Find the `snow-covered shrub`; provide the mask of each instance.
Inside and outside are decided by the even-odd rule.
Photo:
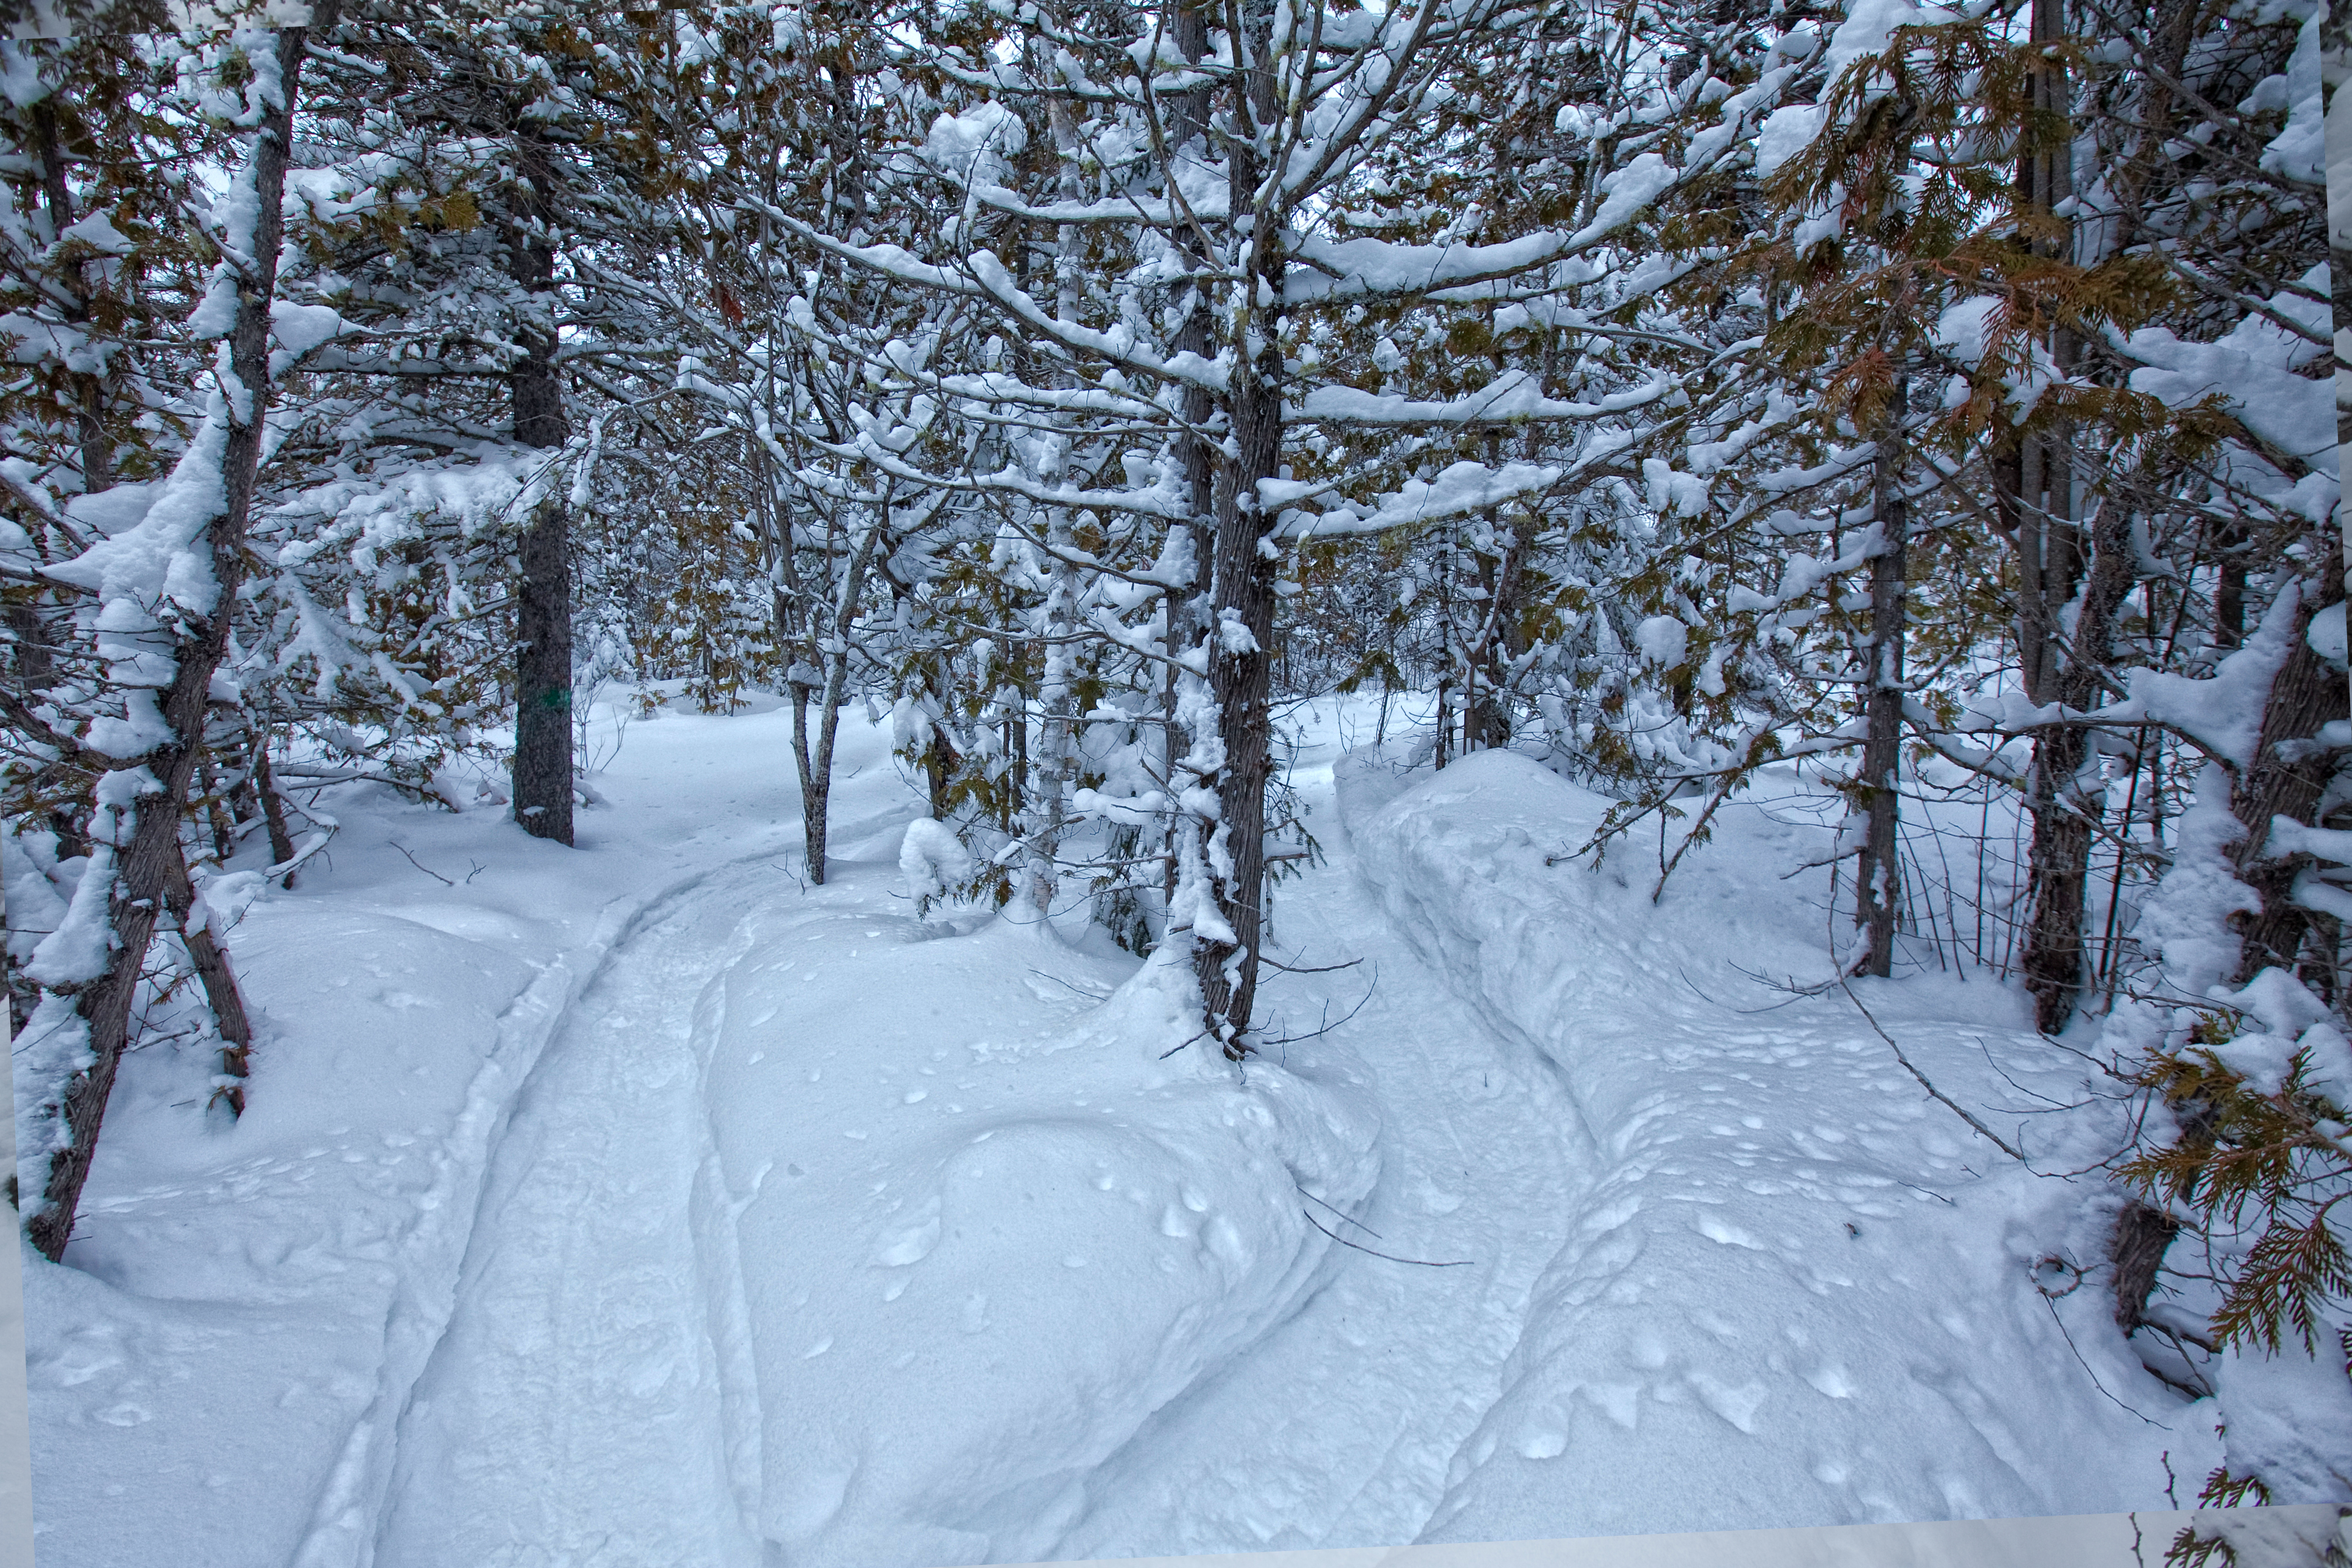
[[[974,858],[950,826],[930,818],[920,818],[908,825],[899,853],[898,864],[909,895],[917,900],[918,915],[927,915],[936,905],[957,899],[974,873]]]

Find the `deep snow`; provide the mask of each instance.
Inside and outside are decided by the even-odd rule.
[[[1321,709],[1295,767],[1328,860],[1276,892],[1283,962],[1353,967],[1269,977],[1274,1047],[1240,1073],[1193,1045],[1172,979],[1106,944],[970,915],[918,920],[898,861],[916,801],[875,729],[845,723],[829,884],[805,882],[782,714],[667,715],[631,726],[570,851],[524,837],[490,807],[455,816],[342,786],[331,861],[252,907],[231,943],[265,1030],[245,1120],[207,1119],[199,1056],[146,1052],[126,1068],[68,1268],[26,1263],[37,1501],[45,1562],[110,1564],[938,1563],[2167,1507],[2168,1465],[2184,1502],[2220,1456],[2209,1415],[2151,1378],[2114,1332],[2101,1290],[2042,1259],[2096,1265],[2103,1212],[2080,1185],[2020,1169],[1923,1094],[1843,994],[1792,997],[1754,978],[1822,973],[1822,881],[1812,820],[1739,805],[1653,907],[1646,878],[1546,858],[1581,841],[1602,803],[1521,758],[1486,753],[1432,776],[1396,748],[1339,758],[1355,710]],[[1937,1083],[2060,1165],[2070,1125],[2029,1097],[2079,1098],[2080,1065],[2032,1037],[2015,995],[1984,981],[1918,974],[1862,995]]]

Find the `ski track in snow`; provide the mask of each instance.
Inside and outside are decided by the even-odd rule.
[[[494,1156],[456,1309],[401,1415],[389,1497],[365,1562],[390,1568],[464,1563],[494,1565],[593,1561],[614,1542],[615,1521],[638,1531],[625,1544],[644,1561],[728,1565],[759,1561],[755,1549],[730,1526],[724,1429],[708,1300],[684,1212],[706,1142],[689,1005],[743,946],[743,901],[775,879],[765,868],[734,868],[709,877],[643,924],[566,1014],[546,1056],[522,1090]]]
[[[1301,1311],[1213,1380],[1170,1406],[1097,1477],[1092,1513],[1064,1541],[1058,1555],[1078,1557],[1382,1544],[1413,1540],[1442,1497],[1457,1451],[1501,1393],[1505,1368],[1520,1336],[1530,1289],[1563,1243],[1597,1162],[1550,1066],[1498,1037],[1394,931],[1358,874],[1343,825],[1318,826],[1328,863],[1280,891],[1274,932],[1297,967],[1362,958],[1360,967],[1327,975],[1265,974],[1268,1035],[1314,1030],[1370,995],[1360,1011],[1328,1037],[1289,1047],[1294,1058],[1335,1047],[1351,1049],[1371,1070],[1383,1111],[1381,1185],[1360,1219],[1375,1236],[1318,1210],[1323,1225],[1363,1247],[1426,1262],[1465,1260],[1463,1268],[1430,1268],[1342,1250],[1330,1280]],[[1296,778],[1328,820],[1328,765]]]
[[[501,1035],[518,1037],[481,1068],[441,1165],[447,1176],[422,1203],[425,1250],[451,1257],[442,1270],[415,1268],[390,1313],[376,1396],[345,1439],[292,1568],[366,1568],[405,1562],[499,1565],[593,1560],[615,1537],[590,1521],[619,1516],[653,1530],[646,1562],[757,1563],[756,1549],[725,1528],[723,1416],[710,1347],[727,1337],[700,1318],[707,1304],[683,1211],[685,1195],[710,1160],[695,1047],[699,994],[743,948],[748,918],[783,881],[772,851],[761,850],[615,903],[583,956],[546,969],[500,1017]],[[902,809],[838,826],[836,843],[903,819]],[[680,1519],[681,1494],[711,1505]],[[572,961],[589,969],[587,983],[572,993]]]

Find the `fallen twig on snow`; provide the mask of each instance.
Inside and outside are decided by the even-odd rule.
[[[1298,1189],[1301,1195],[1315,1203],[1342,1221],[1380,1239],[1384,1239],[1378,1231],[1348,1215],[1328,1202],[1306,1191],[1303,1187]]]
[[[1470,1266],[1474,1260],[1455,1260],[1437,1261],[1408,1258],[1378,1251],[1349,1240],[1329,1230],[1315,1218],[1311,1211],[1302,1208],[1301,1213],[1316,1229],[1340,1245],[1388,1260],[1417,1266],[1438,1268]]]
[[[425,866],[396,840],[388,840],[393,847],[405,858],[413,867],[447,886],[453,887],[457,885],[453,880]]]

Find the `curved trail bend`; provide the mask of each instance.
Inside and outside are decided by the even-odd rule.
[[[1469,1016],[1444,982],[1391,931],[1338,842],[1328,865],[1284,889],[1281,936],[1297,963],[1365,959],[1355,970],[1275,978],[1269,1032],[1305,1033],[1363,1003],[1351,1020],[1286,1049],[1296,1075],[1363,1086],[1379,1105],[1378,1185],[1345,1222],[1318,1208],[1317,1220],[1383,1252],[1468,1266],[1420,1268],[1326,1244],[1311,1286],[1235,1344],[1167,1370],[1154,1406],[1109,1411],[1079,1470],[1032,1487],[1034,1518],[1013,1531],[945,1514],[858,1536],[859,1476],[826,1474],[828,1408],[799,1385],[831,1351],[818,1335],[792,1367],[758,1350],[810,1296],[759,1288],[735,1256],[745,1209],[839,1152],[864,1153],[866,1126],[763,1126],[761,1158],[714,1147],[772,1068],[806,1076],[809,1120],[852,1074],[889,1093],[884,1116],[940,1111],[937,1062],[1018,1058],[1014,1039],[1066,1026],[1132,964],[1074,952],[1013,973],[1000,942],[920,1041],[889,1020],[968,937],[919,944],[889,867],[872,859],[836,866],[831,886],[803,889],[762,863],[719,869],[638,924],[562,1019],[493,1155],[453,1315],[404,1411],[371,1561],[379,1567],[698,1562],[725,1568],[771,1562],[767,1539],[815,1519],[844,1560],[973,1561],[976,1555],[1081,1556],[1381,1542],[1412,1539],[1442,1498],[1459,1447],[1499,1394],[1531,1286],[1549,1261],[1591,1163],[1550,1071]],[[786,1036],[729,1014],[730,994],[797,978],[827,997],[865,988],[877,1020],[873,1038],[845,1037],[838,1016]],[[895,1363],[949,1358],[930,1386],[954,1387],[959,1353],[976,1381],[1002,1374],[980,1338],[942,1344],[933,1318],[910,1316]],[[763,1450],[781,1442],[805,1452],[775,1467],[816,1474],[793,1496],[764,1480]],[[867,1262],[809,1240],[810,1264],[850,1273]],[[867,1315],[887,1345],[896,1298],[885,1294]],[[954,1079],[982,1113],[987,1084]]]

